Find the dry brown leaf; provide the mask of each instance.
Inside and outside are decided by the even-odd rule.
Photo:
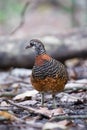
[[[6,111],[0,111],[0,117],[8,120],[17,120],[17,117],[16,117],[12,114]]]
[[[70,127],[69,126],[73,125],[72,121],[66,120],[62,120],[64,121],[59,121],[57,124],[59,125],[66,126]]]

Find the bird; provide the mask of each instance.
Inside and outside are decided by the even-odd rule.
[[[35,62],[32,69],[31,79],[31,83],[34,88],[35,89],[41,93],[41,106],[44,106],[44,95],[45,93],[49,93],[52,94],[53,102],[54,109],[56,106],[56,100],[55,98],[56,94],[64,90],[65,84],[67,83],[68,79],[68,75],[66,67],[59,61],[55,59],[48,55],[45,48],[43,43],[39,40],[37,39],[33,39],[31,40],[30,40],[25,48],[27,48],[25,49],[32,48],[32,46],[35,50]]]

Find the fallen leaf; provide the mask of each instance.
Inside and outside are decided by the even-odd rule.
[[[76,58],[71,59],[67,60],[66,59],[65,63],[67,67],[74,67],[78,65],[79,63],[80,65],[80,59]]]
[[[66,126],[62,124],[54,123],[53,122],[51,123],[47,122],[49,123],[47,123],[43,126],[42,130],[51,130],[61,128],[62,130],[66,130],[68,128]]]
[[[50,117],[52,116],[51,110],[47,110],[49,109],[46,107],[39,107],[41,108],[37,111],[44,114]]]
[[[35,100],[29,100],[25,101],[19,102],[16,104],[26,106],[24,105],[28,106],[26,105],[32,105],[32,106],[36,104],[38,102]]]
[[[59,108],[51,110],[52,115],[55,116],[60,114],[64,114],[64,112],[62,108]]]
[[[59,125],[66,126],[70,127],[69,126],[73,125],[72,121],[67,120],[64,120],[60,121],[57,123]]]
[[[26,99],[26,98],[31,99],[33,98],[31,97],[35,97],[35,95],[39,92],[35,90],[30,90],[32,91],[27,91],[14,97],[13,100],[22,101]]]
[[[12,114],[6,111],[0,111],[0,118],[8,120],[17,120],[17,117],[16,117]]]
[[[69,94],[65,93],[61,93],[60,97],[61,95],[61,100],[60,98],[61,102],[69,102],[67,103],[72,102],[77,102],[79,99],[79,97],[74,96],[76,95],[73,96]]]
[[[3,106],[10,106],[5,102],[7,101],[2,101],[0,105],[1,106],[5,107]]]
[[[46,107],[42,108],[42,107],[37,111],[44,114],[50,117],[50,118],[55,115],[59,115],[64,113],[62,109],[63,108],[59,108],[51,110],[50,110]]]

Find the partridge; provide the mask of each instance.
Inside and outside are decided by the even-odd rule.
[[[68,74],[66,69],[64,65],[60,62],[56,60],[47,54],[43,44],[40,40],[34,39],[32,39],[26,47],[26,49],[29,48],[34,47],[36,54],[35,61],[32,71],[31,78],[31,82],[34,88],[40,92],[41,94],[41,104],[43,107],[44,103],[44,93],[51,93],[53,98],[53,104],[55,108],[56,105],[55,101],[55,97],[56,93],[58,93],[62,91],[63,91],[64,87],[68,80]]]

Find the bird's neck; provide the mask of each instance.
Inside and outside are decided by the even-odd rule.
[[[37,56],[46,54],[46,50],[43,48],[41,49],[35,48],[36,57]]]
[[[51,57],[45,53],[43,54],[39,54],[41,55],[36,56],[35,61],[35,65],[41,66],[42,65],[43,65],[45,61],[50,61]]]

